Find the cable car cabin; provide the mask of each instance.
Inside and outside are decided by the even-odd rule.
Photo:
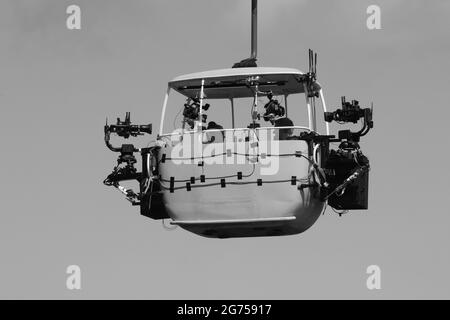
[[[155,219],[172,218],[171,223],[199,235],[218,238],[287,235],[301,233],[313,225],[327,204],[338,210],[368,209],[368,180],[369,162],[360,149],[359,140],[373,128],[372,108],[360,108],[358,100],[347,101],[342,96],[342,108],[328,113],[321,88],[316,79],[317,54],[309,49],[309,71],[305,74],[296,69],[257,67],[257,0],[252,0],[251,57],[234,64],[233,68],[209,71],[180,76],[170,81],[164,101],[157,142],[144,148],[137,148],[132,144],[112,145],[110,139],[111,133],[126,139],[152,133],[152,124],[132,125],[129,112],[122,122],[119,117],[116,124],[104,125],[105,144],[111,151],[119,153],[117,164],[103,182],[120,190],[133,205],[139,205],[142,215]],[[363,125],[360,131],[340,130],[337,138],[329,134],[329,122],[335,121],[341,124],[356,123],[363,118]],[[322,124],[324,128],[320,135],[316,121],[316,100],[320,102],[324,116]],[[138,180],[140,193],[124,187],[120,183],[129,180]],[[142,155],[142,172],[135,168],[137,151]],[[338,149],[329,150],[331,142],[340,142]]]
[[[310,227],[324,210],[326,203],[320,196],[314,164],[319,162],[315,146],[308,137],[314,136],[317,131],[315,97],[320,97],[322,110],[326,111],[321,86],[297,69],[252,67],[217,70],[191,74],[178,77],[169,82],[163,107],[157,144],[160,148],[157,155],[157,165],[163,204],[173,224],[200,235],[208,237],[239,237],[285,235],[301,233]],[[323,122],[328,135],[328,123]]]

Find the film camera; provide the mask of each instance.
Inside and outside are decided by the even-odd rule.
[[[121,137],[126,139],[131,136],[135,137],[139,135],[143,135],[145,133],[152,134],[152,124],[144,125],[135,125],[131,124],[130,116],[130,112],[126,112],[125,120],[121,121],[118,117],[116,125],[111,125],[105,124],[105,134],[114,133]]]
[[[263,119],[266,121],[270,121],[273,120],[278,117],[283,117],[285,114],[285,108],[281,106],[278,100],[272,99],[272,95],[269,95],[269,102],[264,106],[265,112],[263,115]]]
[[[349,130],[342,130],[338,132],[339,136],[339,139],[346,139],[350,141],[359,142],[360,137],[366,135],[371,128],[373,128],[373,123],[372,116],[373,112],[372,108],[360,108],[358,100],[352,100],[351,102],[347,102],[344,96],[341,99],[342,103],[342,107],[333,112],[324,112],[325,122],[332,122],[333,120],[339,123],[350,123],[348,122],[357,123],[362,117],[363,121],[363,128],[357,132],[352,132]]]
[[[361,109],[357,100],[352,100],[351,102],[347,102],[344,96],[341,98],[342,104],[342,108],[337,110],[333,112],[325,112],[325,121],[330,122],[334,121],[341,122],[348,122],[357,123],[359,119],[367,116],[369,121],[371,121],[372,113],[371,109],[367,108],[365,109]]]
[[[200,106],[200,101],[197,99],[188,98],[187,102],[184,105],[183,115],[185,119],[193,129],[194,126],[194,121],[199,120]],[[210,108],[210,104],[206,103],[206,104],[202,106],[202,110],[206,111]],[[205,122],[207,118],[207,114],[202,114],[202,119],[200,121]]]

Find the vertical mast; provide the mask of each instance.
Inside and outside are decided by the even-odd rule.
[[[251,19],[251,58],[252,58],[256,59],[257,55],[257,0],[252,0]]]

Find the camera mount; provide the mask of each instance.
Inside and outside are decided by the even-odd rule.
[[[341,96],[341,108],[333,112],[324,112],[325,122],[330,122],[335,121],[341,124],[348,123],[357,123],[362,117],[363,121],[363,127],[357,132],[352,132],[349,130],[342,130],[338,132],[339,139],[345,139],[352,142],[359,142],[361,136],[366,135],[373,126],[373,122],[372,118],[373,112],[373,107],[361,109],[357,100],[352,100],[351,102],[347,102],[345,96]]]
[[[207,116],[206,114],[202,114],[202,119],[199,119],[200,109],[200,103],[199,99],[193,98],[188,98],[184,106],[183,115],[185,124],[186,123],[188,123],[192,130],[194,127],[195,121],[199,121],[202,123],[206,122]],[[208,111],[210,105],[211,104],[207,103],[202,106],[202,110],[207,111]]]
[[[121,147],[115,147],[110,143],[111,133],[113,133],[125,139],[131,137],[135,137],[146,134],[152,134],[152,125],[132,125],[130,118],[130,112],[126,112],[125,119],[123,122],[118,117],[116,125],[110,125],[106,122],[104,129],[104,138],[106,146],[113,152],[119,152],[120,154],[117,160],[117,164],[104,181],[104,185],[113,186],[117,188],[126,195],[127,199],[134,205],[139,205],[139,196],[130,189],[126,189],[118,184],[122,181],[129,180],[137,180],[140,184],[143,178],[141,172],[138,172],[134,165],[137,163],[136,157],[134,155],[135,152],[141,152],[132,144],[122,144]]]

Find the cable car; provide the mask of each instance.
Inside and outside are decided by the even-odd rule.
[[[328,205],[340,213],[368,208],[368,185],[369,159],[360,151],[359,140],[373,127],[372,108],[361,108],[355,99],[348,103],[343,96],[341,108],[333,112],[327,110],[322,87],[316,80],[317,53],[309,52],[309,71],[305,73],[293,68],[257,67],[256,62],[256,0],[252,0],[252,46],[251,57],[234,64],[232,68],[207,71],[180,76],[169,82],[163,105],[159,129],[156,140],[151,146],[136,148],[132,143],[114,147],[110,142],[111,133],[126,138],[152,133],[152,125],[133,125],[127,112],[124,122],[117,118],[117,124],[105,125],[105,143],[112,151],[120,153],[117,166],[103,182],[120,190],[132,204],[140,207],[141,214],[155,220],[170,219],[170,223],[201,236],[218,238],[291,235],[300,233],[311,227]],[[174,131],[164,125],[174,94],[184,99],[181,126]],[[329,133],[329,122],[356,123],[361,120],[363,124],[360,131],[340,130],[337,137]],[[229,113],[230,125],[221,124],[221,119],[208,120],[208,110],[227,105],[222,114]],[[126,180],[136,180],[139,184],[139,193],[124,187],[119,183]],[[135,169],[137,152],[142,156],[142,171]],[[300,108],[305,108],[304,119],[297,119],[293,117]],[[319,123],[324,127],[324,132],[318,132]],[[339,142],[337,150],[330,147]]]

